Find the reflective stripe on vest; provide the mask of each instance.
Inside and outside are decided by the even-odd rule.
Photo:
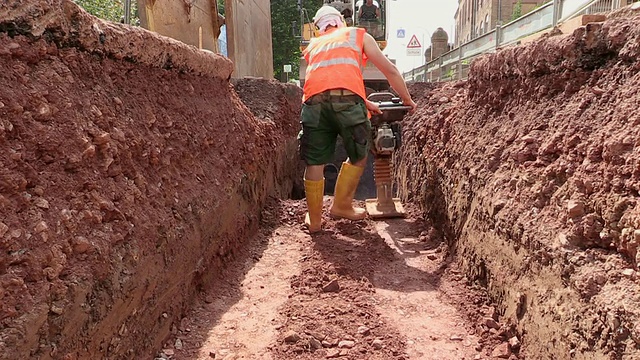
[[[316,69],[337,65],[352,65],[363,71],[362,62],[362,57],[361,50],[357,43],[357,31],[353,30],[348,31],[349,37],[347,41],[336,41],[337,36],[335,35],[327,40],[323,39],[321,43],[316,47],[315,47],[308,52],[310,66],[307,67],[306,74]],[[320,62],[314,64],[314,58],[319,54],[336,49],[351,49],[358,53],[358,59],[357,61],[351,58],[338,58],[320,61]]]
[[[356,66],[361,69],[360,63],[352,58],[336,58],[334,59],[324,60],[307,67],[306,71],[307,75],[310,71],[316,70],[315,69],[327,67],[335,65],[343,65],[343,64]]]

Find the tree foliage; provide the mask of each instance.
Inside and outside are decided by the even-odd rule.
[[[102,19],[114,22],[124,22],[125,10],[124,12],[125,0],[72,0],[77,4],[91,14]],[[138,24],[137,13],[137,1],[133,0],[131,2],[131,24]]]
[[[300,54],[300,34],[301,36],[300,11],[298,5],[298,0],[271,0],[272,45],[273,52],[274,76],[277,79],[284,79],[284,65],[288,64],[292,65],[292,71],[289,75],[290,78],[298,78]],[[321,0],[302,0],[301,2],[304,9],[310,14],[314,14],[324,1]],[[294,23],[296,24],[294,33]]]
[[[523,15],[522,12],[522,0],[518,0],[514,5],[513,11],[512,15],[511,20],[514,20],[519,18]]]

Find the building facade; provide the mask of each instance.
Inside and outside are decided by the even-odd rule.
[[[455,47],[481,36],[495,28],[498,23],[504,24],[510,21],[518,14],[522,15],[551,0],[458,0],[458,8],[454,16],[456,25],[455,37],[454,41]]]

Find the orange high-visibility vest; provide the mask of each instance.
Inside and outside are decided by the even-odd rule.
[[[366,58],[363,51],[365,28],[343,27],[334,30],[317,38],[313,38],[303,54],[307,62],[306,77],[303,89],[303,101],[315,95],[331,89],[348,89],[366,100],[366,94],[362,72],[366,64]]]

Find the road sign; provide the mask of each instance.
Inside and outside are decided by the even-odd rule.
[[[407,48],[407,56],[420,56],[422,55],[422,51],[421,48]]]
[[[413,34],[407,46],[407,48],[421,48],[421,45],[417,38],[415,34]]]
[[[284,72],[287,73],[291,72],[292,70],[292,66],[289,64],[285,65],[284,66]]]
[[[405,38],[405,30],[403,29],[398,29],[397,32],[397,38]]]

